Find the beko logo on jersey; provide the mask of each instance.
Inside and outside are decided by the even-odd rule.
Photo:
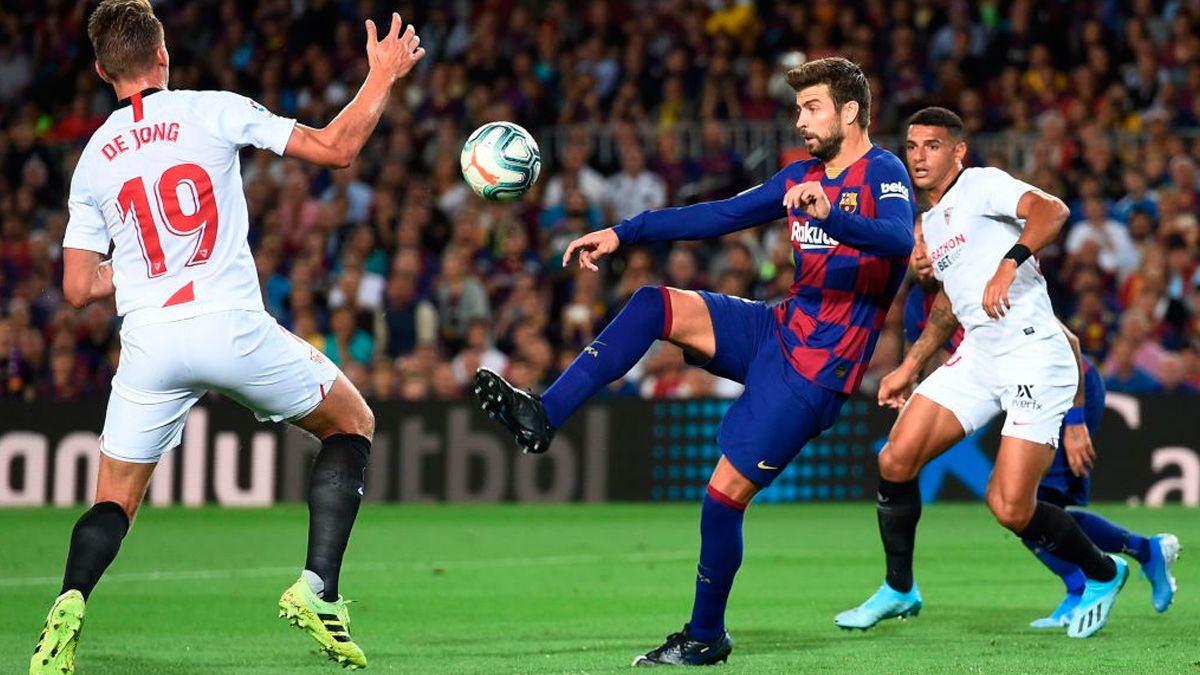
[[[893,198],[903,198],[909,200],[910,196],[908,187],[902,181],[896,181],[888,183],[882,183],[880,186],[880,199]]]
[[[823,229],[798,220],[792,220],[791,225],[791,242],[799,244],[801,249],[832,248],[838,246],[839,242],[828,235]]]

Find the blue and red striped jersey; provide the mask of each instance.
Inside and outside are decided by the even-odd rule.
[[[903,279],[914,241],[915,208],[909,176],[899,157],[874,145],[865,155],[834,177],[828,176],[824,163],[814,158],[791,163],[765,183],[726,200],[646,212],[620,223],[615,229],[622,243],[710,238],[786,217],[796,268],[789,297],[774,308],[779,342],[793,368],[819,386],[847,393],[854,391],[861,382],[889,308]],[[810,219],[801,208],[787,212],[781,203],[787,190],[795,184],[820,180],[833,207],[825,220]]]

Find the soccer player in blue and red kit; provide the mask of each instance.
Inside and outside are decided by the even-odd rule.
[[[1103,552],[1127,554],[1138,561],[1151,588],[1151,600],[1156,611],[1165,612],[1170,606],[1177,590],[1172,568],[1180,549],[1178,538],[1170,533],[1147,536],[1129,530],[1091,511],[1082,509],[1090,500],[1090,474],[1095,455],[1091,441],[1104,414],[1106,389],[1101,373],[1092,361],[1081,354],[1077,337],[1064,326],[1064,331],[1081,366],[1081,379],[1074,406],[1065,416],[1057,449],[1050,468],[1038,486],[1038,499],[1066,508],[1084,532]],[[940,286],[917,225],[917,241],[910,261],[914,279],[905,304],[904,325],[906,340],[912,344],[920,337]],[[1023,543],[1050,571],[1060,577],[1066,588],[1066,596],[1049,615],[1030,622],[1034,628],[1058,628],[1065,625],[1082,598],[1086,577],[1078,566],[1064,561],[1031,540],[1023,539]],[[945,346],[947,355],[953,353],[964,336],[960,325]]]
[[[594,271],[598,260],[623,245],[654,241],[707,239],[787,217],[794,254],[795,281],[786,300],[775,306],[712,293],[651,286],[639,289],[617,316],[540,397],[518,390],[487,369],[477,372],[474,390],[484,410],[508,428],[527,452],[545,452],[557,428],[592,395],[627,372],[658,339],[681,346],[691,364],[746,385],[743,395],[729,408],[717,434],[722,455],[709,481],[701,512],[701,549],[691,621],[659,647],[636,658],[634,665],[706,665],[726,660],[733,646],[723,620],[727,599],[742,558],[743,513],[755,494],[770,484],[810,440],[833,423],[849,394],[858,387],[904,273],[913,244],[914,207],[908,173],[898,157],[872,144],[868,136],[871,98],[867,80],[857,65],[840,57],[813,61],[788,72],[787,81],[795,90],[799,129],[813,158],[790,164],[765,183],[726,200],[646,212],[572,242],[564,256],[564,264],[577,253],[579,265]]]

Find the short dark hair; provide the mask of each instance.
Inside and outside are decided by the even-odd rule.
[[[954,138],[959,139],[963,138],[965,134],[965,124],[958,114],[944,107],[933,106],[924,108],[916,112],[909,118],[906,127],[915,125],[939,127],[947,129]]]
[[[164,40],[163,27],[147,0],[103,0],[90,17],[88,23],[88,34],[101,69],[114,81],[139,76],[155,67],[157,50]]]
[[[850,60],[840,57],[830,57],[807,62],[786,72],[786,81],[797,92],[808,87],[824,84],[828,86],[834,103],[839,110],[850,100],[859,103],[859,111],[855,121],[857,125],[864,129],[868,127],[870,121],[871,93],[867,78],[859,66]]]

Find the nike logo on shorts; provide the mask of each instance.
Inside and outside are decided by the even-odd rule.
[[[756,466],[760,469],[767,470],[777,470],[780,468],[775,466],[771,466],[767,464],[761,459]]]

